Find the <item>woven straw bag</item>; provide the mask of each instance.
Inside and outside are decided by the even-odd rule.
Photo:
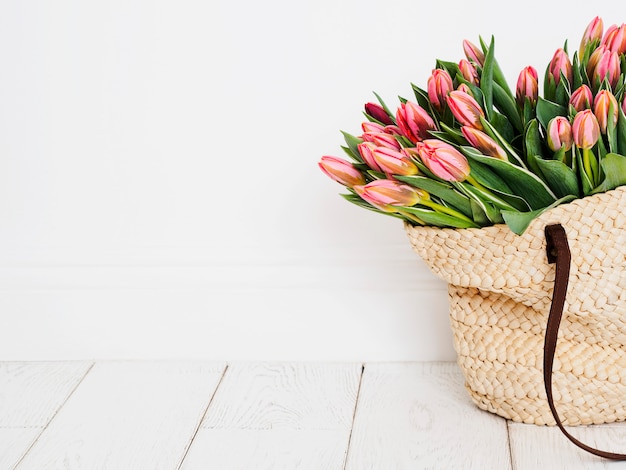
[[[478,229],[446,229],[405,224],[405,228],[414,251],[426,262],[431,271],[449,284],[450,318],[459,365],[464,375],[467,388],[475,404],[480,408],[517,422],[553,425],[574,425],[626,421],[626,186],[611,191],[575,200],[546,211],[533,221],[522,235],[516,235],[505,224]],[[561,227],[572,258],[561,260],[561,286],[554,287],[559,265],[550,263],[545,227]],[[546,362],[547,324],[551,310],[557,310],[560,301],[563,315],[553,331],[554,360]],[[559,416],[552,409],[548,398],[552,398]]]

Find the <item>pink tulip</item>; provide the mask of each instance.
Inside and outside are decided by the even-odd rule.
[[[401,104],[396,113],[396,118],[397,124],[403,135],[409,139],[413,144],[431,136],[429,130],[436,130],[435,122],[425,110],[417,104],[410,101]]]
[[[441,111],[445,104],[448,93],[453,90],[453,81],[449,73],[444,69],[434,69],[427,82],[429,100],[436,110]]]
[[[584,84],[581,86],[572,93],[569,103],[571,105],[578,111],[591,108],[593,101],[593,94],[591,90],[588,86]]]
[[[366,133],[371,134],[384,132],[384,126],[378,123],[366,121],[362,123],[361,127],[365,134]]]
[[[458,90],[450,92],[447,98],[448,105],[457,121],[463,125],[472,127],[480,130],[484,129],[479,119],[485,116],[482,109],[475,99],[470,95]]]
[[[493,139],[483,132],[474,128],[467,126],[462,126],[461,130],[464,136],[470,145],[480,151],[484,155],[507,161],[508,159],[506,154],[502,147],[496,143]]]
[[[600,134],[600,128],[596,117],[590,109],[586,109],[576,114],[572,126],[574,144],[581,149],[591,149],[598,141]]]
[[[610,51],[604,45],[600,45],[592,52],[588,60],[586,67],[587,76],[590,78],[593,76],[593,73],[599,61],[606,51]]]
[[[462,154],[451,145],[436,139],[427,139],[418,144],[417,149],[421,160],[434,175],[446,181],[463,181],[469,176],[470,170],[469,164],[465,156]]]
[[[569,57],[563,48],[559,48],[554,54],[548,68],[548,72],[557,86],[560,82],[561,72],[571,84],[573,76],[572,64]]]
[[[401,146],[397,139],[392,136],[392,135],[384,133],[376,133],[372,135],[372,142],[379,147],[382,147],[396,150],[400,150]]]
[[[528,98],[533,105],[538,100],[538,75],[536,69],[531,66],[527,66],[519,73],[516,90],[516,98],[519,105],[523,106],[526,98]]]
[[[613,127],[617,124],[619,113],[619,106],[615,97],[609,90],[601,90],[596,96],[594,102],[594,113],[599,125],[601,133],[606,134],[609,121],[612,121]],[[610,110],[612,106],[612,113],[610,116]]]
[[[373,151],[378,147],[374,143],[365,141],[357,145],[357,148],[363,160],[372,170],[376,171],[381,172],[381,169],[376,162],[373,155]]]
[[[402,133],[399,127],[395,125],[388,125],[384,127],[384,132],[391,135],[402,135]]]
[[[393,120],[391,118],[384,109],[383,107],[375,103],[370,102],[365,104],[365,112],[370,116],[378,121],[384,125],[389,125],[393,124]]]
[[[379,147],[373,151],[373,157],[382,171],[390,175],[412,176],[418,173],[418,169],[411,159],[401,152],[391,149],[383,147]]]
[[[603,33],[603,22],[600,17],[596,16],[588,25],[585,30],[582,37],[579,49],[579,54],[582,58],[584,51],[588,44],[592,42],[597,40],[601,40]]]
[[[548,145],[551,150],[555,152],[563,148],[567,151],[571,149],[573,142],[572,128],[568,119],[562,116],[557,116],[549,121],[547,128],[548,137],[547,138]]]
[[[360,197],[373,206],[386,212],[396,212],[398,207],[409,207],[413,206],[428,196],[425,192],[394,180],[383,179],[373,181],[363,186],[354,186],[354,190]]]
[[[323,156],[318,164],[320,168],[327,176],[345,186],[350,187],[357,185],[361,185],[365,183],[365,179],[362,173],[350,163],[340,158],[329,156]]]
[[[599,87],[606,77],[612,88],[615,88],[618,82],[621,73],[620,60],[618,54],[609,50],[605,50],[599,59],[591,75],[594,86]]]
[[[457,91],[465,93],[473,97],[473,94],[470,88],[467,84],[463,83],[462,83],[457,87]]]
[[[483,66],[485,58],[483,51],[474,44],[467,40],[463,40],[463,48],[467,59],[475,63],[476,65]]]
[[[618,54],[618,55],[626,53],[626,24],[619,25],[621,26],[612,25],[607,31],[601,43],[606,46],[610,51]]]
[[[458,64],[460,73],[465,79],[467,81],[472,84],[477,85],[479,84],[479,78],[478,73],[475,67],[472,63],[465,59],[461,59]]]

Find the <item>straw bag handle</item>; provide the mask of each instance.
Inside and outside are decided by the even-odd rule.
[[[547,244],[547,257],[549,263],[556,263],[556,274],[552,302],[547,323],[544,347],[544,359],[543,363],[544,377],[544,383],[549,406],[556,423],[565,436],[576,445],[586,451],[598,456],[614,460],[626,460],[626,454],[613,453],[596,449],[581,442],[567,432],[560,419],[554,404],[552,390],[552,380],[553,364],[557,342],[559,327],[561,320],[567,291],[571,260],[571,254],[566,233],[561,224],[545,226],[545,233]]]

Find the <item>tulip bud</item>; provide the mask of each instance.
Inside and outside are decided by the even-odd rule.
[[[614,52],[619,55],[626,53],[626,25],[623,24],[618,27],[616,25],[612,25],[607,31],[601,43],[608,48],[612,52]]]
[[[318,164],[320,168],[327,176],[345,186],[350,187],[357,185],[361,185],[365,183],[365,179],[362,173],[350,163],[340,158],[329,156],[323,156]]]
[[[391,149],[383,147],[379,147],[373,151],[373,156],[376,162],[383,172],[392,175],[412,176],[418,173],[418,169],[411,159],[401,152]]]
[[[589,43],[597,40],[601,40],[603,32],[603,22],[600,17],[596,16],[588,25],[585,30],[582,37],[579,49],[579,54],[582,58],[585,49]]]
[[[619,113],[619,106],[615,97],[609,90],[601,90],[596,96],[594,102],[594,114],[598,121],[601,133],[606,134],[609,121],[612,121],[613,127],[617,124]],[[611,107],[612,105],[612,114],[609,115]]]
[[[470,95],[458,90],[450,92],[447,98],[448,107],[450,108],[454,116],[461,125],[468,126],[481,130],[484,129],[479,118],[484,117],[484,113],[482,109],[475,99]]]
[[[593,94],[591,90],[588,86],[584,84],[573,92],[570,99],[569,104],[575,108],[577,112],[587,109],[591,108],[593,101]]]
[[[380,172],[381,169],[376,162],[373,155],[373,151],[377,148],[375,144],[366,141],[361,143],[356,146],[363,160],[372,170]]]
[[[474,44],[467,40],[463,40],[463,48],[466,56],[469,61],[471,61],[480,66],[483,66],[485,58],[483,51]]]
[[[384,126],[380,124],[373,122],[365,121],[367,122],[363,122],[361,126],[364,133],[368,133],[371,134],[385,132],[384,130]]]
[[[555,85],[558,85],[560,82],[560,78],[562,72],[570,84],[572,81],[573,75],[572,64],[569,57],[563,48],[559,48],[555,53],[549,65],[548,70],[549,75],[553,78]]]
[[[401,135],[402,133],[399,127],[395,125],[388,125],[384,127],[384,132],[391,135]]]
[[[593,75],[593,73],[600,59],[603,55],[608,50],[604,45],[600,45],[592,52],[587,62],[586,69],[587,75],[590,79]]]
[[[621,73],[620,60],[618,54],[606,49],[600,57],[593,71],[592,80],[594,86],[599,87],[604,80],[606,78],[613,89],[616,87]]]
[[[392,135],[384,133],[375,133],[372,137],[372,142],[377,146],[396,150],[400,150],[401,146],[397,139],[392,136]]]
[[[548,145],[551,150],[555,152],[563,148],[567,151],[571,149],[573,143],[572,128],[568,119],[562,116],[557,116],[549,121],[547,128],[548,137],[547,138]]]
[[[393,120],[391,118],[384,109],[383,107],[375,103],[370,102],[365,104],[365,110],[366,114],[370,116],[384,125],[389,125],[393,124]]]
[[[516,99],[519,105],[523,106],[526,98],[528,98],[533,105],[538,100],[538,77],[536,69],[531,66],[526,66],[521,72],[518,77],[516,92]]]
[[[493,157],[502,160],[507,161],[508,159],[506,154],[502,147],[496,143],[493,139],[483,132],[474,128],[467,126],[462,126],[461,130],[464,136],[470,145],[480,151],[484,155]]]
[[[475,85],[479,85],[479,80],[478,73],[475,67],[472,63],[465,59],[461,59],[458,64],[461,75],[470,83]]]
[[[418,144],[417,149],[421,160],[434,175],[446,181],[463,181],[469,176],[470,170],[469,164],[465,156],[462,154],[451,145],[436,139],[428,139]]]
[[[470,88],[467,84],[463,83],[462,83],[457,87],[457,91],[459,91],[467,94],[473,97],[474,96]]]
[[[576,114],[572,126],[574,144],[581,149],[591,149],[598,141],[600,134],[600,128],[596,117],[590,109],[586,109]]]
[[[409,139],[413,144],[431,136],[429,130],[436,130],[436,126],[434,121],[426,111],[416,103],[408,101],[401,104],[396,113],[396,118],[397,124],[403,135]]]
[[[361,198],[375,207],[386,212],[397,212],[396,207],[409,207],[413,206],[422,200],[428,198],[428,193],[418,189],[394,180],[381,179],[373,181],[363,186],[354,186],[354,190]]]
[[[446,98],[449,92],[453,90],[453,81],[449,73],[444,69],[434,69],[427,82],[429,99],[434,108],[440,112],[446,102]]]

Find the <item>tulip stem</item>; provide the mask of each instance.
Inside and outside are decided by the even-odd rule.
[[[583,153],[583,163],[584,169],[592,183],[593,187],[597,186],[599,183],[598,179],[599,179],[597,162],[591,150],[592,149],[582,149]]]
[[[399,208],[396,213],[400,214],[411,221],[416,223],[420,225],[426,225],[423,221],[414,215],[408,212],[403,211]]]
[[[453,209],[443,205],[433,202],[429,200],[423,200],[418,203],[428,207],[438,212],[446,214],[465,221],[470,222],[475,222],[463,214]]]

